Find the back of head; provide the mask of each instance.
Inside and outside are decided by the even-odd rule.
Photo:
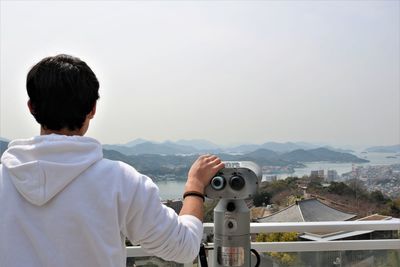
[[[62,54],[52,57],[48,57],[43,59],[33,67],[28,73],[26,86],[28,95],[30,99],[32,113],[38,123],[46,129],[53,130],[60,130],[62,129],[75,130],[82,128],[87,115],[92,111],[99,96],[99,83],[95,75],[86,63],[78,58]]]

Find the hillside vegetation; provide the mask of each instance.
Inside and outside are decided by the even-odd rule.
[[[400,218],[400,198],[390,198],[378,190],[370,192],[357,180],[349,180],[345,182],[331,182],[329,186],[324,187],[322,178],[315,177],[310,177],[306,176],[302,178],[290,177],[284,180],[280,180],[273,182],[267,182],[263,183],[258,195],[254,199],[254,203],[257,207],[263,204],[275,204],[279,206],[287,206],[294,203],[295,199],[301,199],[307,197],[316,197],[325,202],[330,206],[346,212],[358,214],[359,217],[364,217],[368,215],[377,213],[394,217]],[[301,187],[307,187],[305,192]]]

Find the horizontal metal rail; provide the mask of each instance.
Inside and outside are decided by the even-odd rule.
[[[381,239],[379,240],[350,240],[328,241],[307,241],[285,242],[252,242],[251,247],[260,252],[294,252],[327,251],[378,250],[400,250],[400,239]],[[329,232],[352,231],[377,230],[396,231],[400,231],[400,220],[390,220],[386,221],[341,221],[319,222],[273,223],[250,223],[250,233],[294,232],[302,233],[305,232]],[[146,252],[139,246],[127,247],[127,257],[142,257],[153,256]],[[213,223],[204,223],[204,229],[205,233],[213,233]],[[212,250],[213,244],[210,243],[205,247]]]
[[[383,240],[354,240],[332,241],[308,241],[286,242],[252,242],[251,246],[259,252],[299,252],[322,251],[345,251],[368,250],[400,250],[400,239],[385,239]],[[152,256],[146,252],[139,246],[135,246],[133,247],[127,247],[127,257],[141,257]],[[207,250],[213,249],[213,243],[209,243],[206,247]]]
[[[144,257],[155,256],[148,253],[140,246],[128,246],[127,248],[126,246],[127,257]]]
[[[388,239],[384,240],[354,240],[332,241],[309,241],[287,242],[256,242],[252,243],[252,248],[253,248],[260,252],[294,252],[327,251],[344,251],[367,250],[400,250],[400,240],[396,239],[393,240]]]
[[[379,220],[381,221],[336,221],[314,222],[296,222],[274,223],[250,223],[250,233],[261,233],[284,232],[315,232],[313,233],[322,232],[328,232],[351,231],[374,230],[400,230],[400,220],[389,220],[385,221]],[[204,231],[207,233],[212,233],[214,224],[212,223],[204,223]]]

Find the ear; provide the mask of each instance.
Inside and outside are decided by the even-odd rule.
[[[29,110],[32,115],[36,114],[35,113],[31,100],[29,99],[27,103]]]
[[[93,119],[95,114],[96,114],[96,106],[97,102],[96,101],[91,111],[88,115],[89,120],[90,119]]]

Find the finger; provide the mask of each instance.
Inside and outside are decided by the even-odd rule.
[[[219,163],[219,164],[213,167],[214,169],[218,171],[224,168],[225,166],[226,165],[222,162]]]
[[[209,156],[205,159],[209,162],[211,162],[218,158],[218,157],[214,155],[211,155]]]
[[[215,165],[219,165],[217,164],[221,163],[221,158],[220,160],[217,156],[215,159],[209,162],[210,164]]]

